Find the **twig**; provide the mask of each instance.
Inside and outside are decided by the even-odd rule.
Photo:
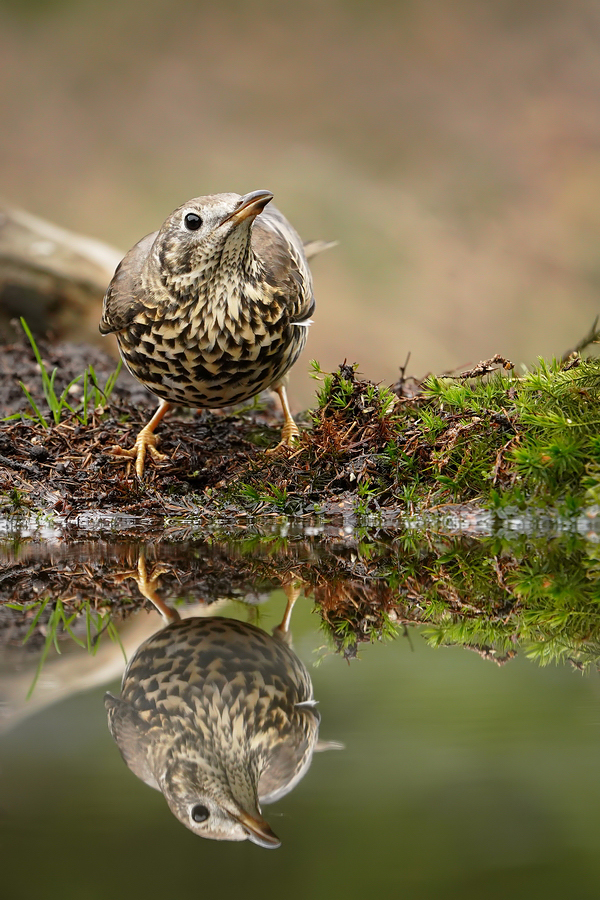
[[[514,370],[514,364],[509,360],[503,357],[499,354],[495,354],[492,358],[481,361],[474,367],[457,375],[449,376],[457,380],[466,380],[470,378],[481,377],[495,370],[500,364],[504,370],[509,371]]]
[[[413,400],[421,393],[421,385],[425,379],[420,380],[412,376],[407,376],[406,372],[411,355],[410,350],[403,365],[399,367],[400,374],[396,383],[391,386],[391,389],[401,401],[408,401]]]
[[[587,335],[583,338],[572,348],[565,352],[562,356],[562,362],[567,361],[574,353],[579,353],[600,338],[600,329],[598,328],[598,324],[600,316],[597,315]]]

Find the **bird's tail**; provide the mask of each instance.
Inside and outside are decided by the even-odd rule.
[[[338,241],[313,240],[305,242],[303,246],[306,259],[310,260],[321,253],[331,249],[338,245]]]

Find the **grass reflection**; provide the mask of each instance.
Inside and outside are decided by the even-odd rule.
[[[61,653],[59,637],[67,636],[91,655],[95,655],[101,638],[104,633],[116,644],[120,646],[126,661],[125,652],[116,625],[112,620],[110,612],[100,613],[92,607],[88,599],[77,610],[68,612],[63,600],[47,597],[31,604],[7,603],[6,607],[22,612],[27,611],[28,616],[34,616],[23,640],[24,645],[41,628],[40,621],[46,614],[47,618],[43,627],[44,641],[35,674],[27,695],[27,700],[31,697],[50,651],[53,645],[58,654]],[[72,627],[75,622],[84,624],[85,640],[76,634]]]

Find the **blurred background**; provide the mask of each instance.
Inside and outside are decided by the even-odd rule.
[[[95,0],[0,0],[0,197],[60,225],[127,249],[189,197],[221,191],[273,190],[276,203],[305,238],[339,239],[341,245],[314,262],[315,288],[319,305],[306,353],[291,377],[294,405],[309,403],[314,384],[306,374],[311,357],[330,370],[346,358],[371,379],[393,382],[409,351],[414,375],[465,365],[500,352],[518,363],[565,351],[586,333],[600,307],[600,4],[595,0],[396,0],[303,0],[223,0],[218,4],[187,0],[125,0],[112,4]]]
[[[0,841],[3,848],[1,881],[4,900],[108,900],[185,900],[199,895],[252,900],[281,897],[290,900],[361,900],[365,897],[460,900],[597,899],[600,893],[598,806],[599,680],[595,672],[585,677],[566,665],[541,668],[521,655],[503,669],[460,648],[433,650],[419,636],[361,648],[361,660],[349,666],[340,656],[327,655],[316,668],[315,660],[323,656],[323,636],[308,605],[301,600],[293,612],[294,649],[309,668],[322,719],[321,736],[345,743],[345,750],[317,755],[307,775],[291,793],[263,811],[283,844],[273,853],[252,845],[202,840],[183,827],[168,810],[164,798],[129,772],[108,732],[101,687],[64,698],[2,734],[0,745]],[[279,622],[285,601],[280,592],[260,609],[259,625],[268,631]],[[105,687],[118,694],[117,680]],[[6,668],[2,685],[11,684]]]
[[[273,853],[252,845],[202,840],[183,827],[169,811],[162,796],[134,777],[124,764],[107,728],[102,688],[73,695],[27,719],[0,740],[0,838],[3,849],[1,882],[4,900],[108,900],[184,900],[198,896],[262,900],[273,897],[289,900],[361,900],[365,897],[460,900],[598,899],[600,889],[598,806],[599,680],[595,672],[585,677],[566,665],[542,668],[521,656],[502,669],[463,649],[429,649],[419,634],[387,644],[362,647],[361,660],[349,666],[340,656],[328,655],[317,668],[313,662],[323,655],[323,637],[308,604],[299,601],[292,622],[295,650],[309,667],[322,718],[321,736],[344,742],[345,750],[317,755],[304,780],[281,801],[265,808],[265,816],[284,843]],[[285,601],[281,593],[260,609],[260,624],[267,631],[279,622]],[[105,687],[118,694],[117,680]],[[11,684],[6,669],[2,685]]]

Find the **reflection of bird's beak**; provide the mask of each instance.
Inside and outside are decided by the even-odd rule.
[[[249,840],[262,847],[268,849],[274,849],[281,846],[281,842],[273,832],[267,822],[261,816],[253,816],[243,811],[234,816],[248,833]]]
[[[254,218],[262,212],[267,204],[273,199],[273,194],[266,190],[258,190],[243,196],[236,210],[223,220],[222,224],[231,221],[238,224],[249,218]]]

